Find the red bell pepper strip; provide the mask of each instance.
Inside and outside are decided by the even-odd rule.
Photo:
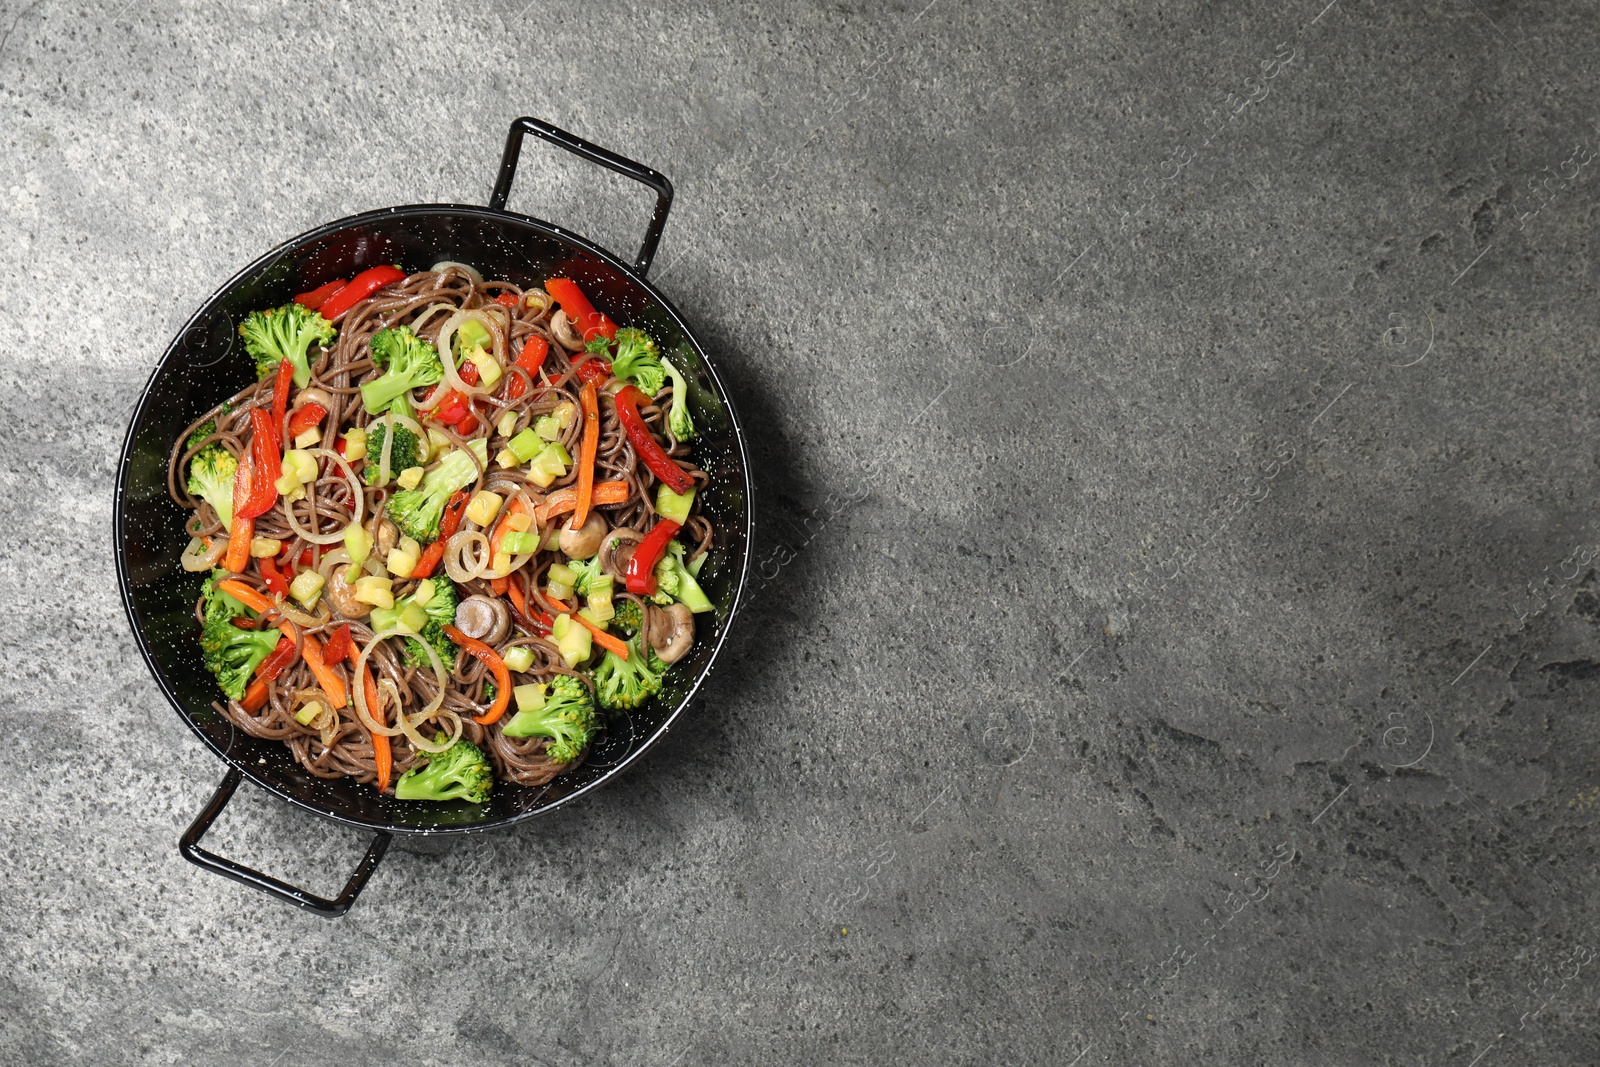
[[[292,663],[296,656],[296,641],[282,636],[271,654],[257,666],[254,679],[247,688],[241,704],[247,712],[254,712],[265,704],[268,693],[268,685]]]
[[[331,322],[346,313],[358,303],[387,286],[405,280],[407,273],[391,265],[383,265],[360,272],[344,287],[328,297],[319,310],[322,316]]]
[[[314,402],[308,402],[296,410],[289,420],[287,434],[291,441],[308,430],[320,424],[328,413],[326,408]]]
[[[258,406],[250,411],[252,429],[251,460],[252,472],[248,498],[245,502],[242,513],[245,518],[253,519],[267,512],[277,502],[278,492],[275,483],[281,474],[281,456],[269,413]],[[235,516],[242,514],[240,508],[236,505]],[[235,488],[237,493],[237,474]]]
[[[323,659],[324,663],[331,666],[343,662],[349,655],[352,642],[352,638],[349,624],[346,624],[334,631],[324,647]]]
[[[474,716],[473,721],[481,725],[491,725],[501,718],[509,704],[512,693],[510,674],[500,656],[488,645],[465,634],[452,625],[445,625],[443,629],[446,635],[464,651],[483,662],[493,675],[496,687],[495,701],[482,716]]]
[[[680,529],[682,525],[671,519],[661,519],[637,545],[626,567],[626,587],[628,591],[637,595],[654,595],[657,587],[654,568],[665,552],[668,544]]]
[[[348,442],[346,435],[340,435],[334,445],[334,450],[339,456],[343,457],[347,456]]]
[[[659,480],[681,496],[695,486],[692,477],[677,465],[654,438],[639,412],[638,405],[647,402],[648,398],[634,386],[628,385],[617,393],[614,400],[618,417],[639,458]]]
[[[282,452],[282,429],[287,406],[294,368],[289,359],[280,360],[274,383],[271,428],[272,433],[273,451]]]
[[[312,290],[298,295],[294,298],[294,302],[313,311],[319,310],[333,296],[348,284],[345,279],[336,279]]]
[[[275,594],[285,597],[289,596],[289,581],[277,567],[272,557],[260,558],[259,565],[263,578],[269,589]]]
[[[612,376],[612,370],[610,362],[600,357],[590,357],[578,363],[574,370],[575,375],[579,381],[585,383],[601,384]]]
[[[421,579],[430,577],[441,561],[446,543],[458,531],[465,509],[471,498],[471,493],[466,490],[461,490],[452,496],[444,511],[438,538],[423,550],[411,574],[412,579]]]
[[[519,304],[519,299],[516,295],[509,292],[502,291],[495,298],[496,303],[509,307],[515,307]]]
[[[548,343],[543,337],[533,336],[526,342],[514,365],[526,371],[530,380],[536,379],[548,354]],[[507,375],[506,395],[510,400],[519,398],[525,393],[528,383],[519,375]]]
[[[614,340],[618,327],[604,314],[596,310],[576,283],[567,278],[553,278],[545,281],[545,289],[572,321],[586,343],[599,334],[609,340]]]

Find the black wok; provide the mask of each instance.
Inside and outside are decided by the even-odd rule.
[[[299,235],[243,269],[206,301],[169,345],[140,397],[123,449],[115,505],[115,551],[122,598],[141,652],[164,695],[187,724],[228,767],[220,787],[179,843],[185,859],[326,917],[346,913],[396,834],[468,833],[508,827],[546,813],[612,780],[664,735],[709,675],[735,615],[745,581],[751,527],[750,488],[743,430],[712,361],[671,303],[645,279],[671,204],[671,184],[658,173],[530,117],[513,122],[489,208],[454,204],[401,206],[344,218]],[[253,365],[238,343],[237,326],[250,311],[284,303],[295,294],[377,264],[396,263],[413,272],[443,259],[470,263],[486,275],[531,287],[556,274],[573,277],[616,322],[643,326],[690,373],[693,414],[702,431],[696,458],[712,479],[701,500],[715,530],[712,553],[699,578],[717,610],[702,617],[694,648],[669,674],[664,694],[636,711],[613,718],[581,767],[538,789],[498,782],[490,804],[398,802],[350,779],[325,780],[305,772],[282,743],[245,736],[211,707],[218,690],[202,664],[192,608],[204,575],[185,573],[179,564],[187,515],[166,493],[166,461],[173,439],[199,414],[254,380]],[[338,897],[328,900],[203,850],[198,842],[245,777],[303,809],[376,834],[366,855]],[[505,209],[525,131],[656,190],[657,206],[638,256],[631,266],[575,233]]]

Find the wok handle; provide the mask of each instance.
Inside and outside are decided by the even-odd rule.
[[[231,768],[214,795],[180,840],[179,849],[185,859],[205,869],[327,918],[336,918],[345,914],[352,905],[389,847],[392,835],[387,832],[379,832],[355,871],[337,898],[331,900],[315,895],[200,848],[198,843],[234,794],[244,775],[236,768]]]
[[[634,265],[637,274],[644,276],[649,270],[672,203],[673,191],[670,181],[658,172],[587,141],[539,119],[524,116],[517,119],[511,125],[497,179],[489,201],[490,209],[505,210],[518,164],[524,134],[529,133],[581,157],[648,186],[657,193],[656,207]]]

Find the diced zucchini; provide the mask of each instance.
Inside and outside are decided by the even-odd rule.
[[[422,607],[426,608],[439,588],[433,579],[421,579],[414,588],[411,598],[412,602]]]
[[[530,461],[527,470],[528,477],[542,488],[547,487],[566,475],[571,458],[558,442],[550,442]]]
[[[512,554],[502,547],[491,556],[491,569],[497,573],[504,574],[511,570]]]
[[[519,462],[525,463],[534,458],[544,446],[534,428],[527,428],[513,436],[508,443],[507,448],[517,456]]]
[[[294,442],[297,449],[307,449],[319,443],[322,438],[322,431],[320,426],[312,426],[295,437]]]
[[[489,490],[480,490],[470,499],[465,512],[465,517],[482,528],[487,528],[499,512],[505,498]]]
[[[344,546],[354,568],[359,571],[371,552],[373,541],[372,537],[361,524],[350,523],[344,531]]]
[[[556,563],[551,565],[547,572],[548,579],[553,582],[558,582],[570,588],[576,583],[577,573],[563,563]]]
[[[457,326],[454,338],[459,352],[469,352],[474,348],[488,348],[492,343],[492,338],[487,328],[475,319],[468,318]]]
[[[344,437],[346,445],[344,456],[347,461],[353,463],[366,457],[367,451],[367,436],[365,428],[356,427],[345,432]]]
[[[503,370],[499,363],[486,351],[482,348],[473,348],[468,354],[468,359],[479,369],[480,383],[484,388],[493,388],[503,375]]]
[[[567,614],[563,613],[556,616],[552,630],[552,636],[558,649],[569,667],[575,667],[589,658],[592,653],[593,642],[591,632]]]
[[[663,483],[658,486],[656,507],[657,513],[663,518],[673,520],[681,525],[687,522],[694,501],[695,491],[692,487],[688,493],[680,495]]]
[[[534,658],[533,651],[530,647],[518,645],[507,649],[501,659],[509,671],[520,673],[526,672],[531,668]]]
[[[320,716],[325,712],[325,706],[319,701],[313,700],[306,703],[295,715],[296,721],[304,726],[309,726]]]
[[[513,555],[536,552],[538,548],[539,540],[537,534],[533,533],[512,531],[505,534],[502,539],[501,544],[503,550]]]
[[[497,453],[495,458],[497,466],[503,469],[514,469],[520,465],[522,461],[511,448],[503,448]]]
[[[397,486],[403,490],[414,490],[421,483],[425,472],[423,466],[413,466],[402,471],[397,478]]]
[[[279,539],[264,537],[252,537],[250,544],[250,555],[254,558],[276,557],[282,550],[282,543]]]
[[[497,433],[501,436],[511,437],[515,429],[519,417],[518,411],[508,410],[502,414],[496,425]]]
[[[405,552],[398,546],[388,553],[385,562],[387,570],[394,576],[402,579],[409,578],[416,567],[419,560],[419,555]]]
[[[426,611],[414,602],[408,602],[399,617],[399,624],[406,629],[414,633],[420,633],[429,621]]]
[[[358,579],[354,586],[355,597],[362,602],[385,609],[394,607],[394,598],[392,592],[392,579],[385,577],[365,576]]]
[[[546,700],[546,686],[541,683],[531,683],[522,685],[514,686],[513,695],[518,711],[539,711],[544,707]]]
[[[430,462],[434,458],[438,457],[454,447],[454,442],[440,430],[434,427],[427,427],[427,456],[422,459],[423,463]]]
[[[325,583],[325,578],[315,570],[308,569],[297,574],[290,584],[290,595],[308,611],[312,610],[320,595]]]

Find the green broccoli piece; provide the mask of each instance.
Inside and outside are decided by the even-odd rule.
[[[595,557],[585,560],[569,560],[566,565],[576,575],[573,586],[576,592],[586,596],[590,594],[597,582],[610,579],[610,575],[605,571],[600,562],[598,553]]]
[[[415,433],[403,425],[395,424],[389,466],[390,478],[409,468],[421,465],[421,444]],[[364,479],[369,486],[378,486],[383,447],[388,431],[387,420],[377,420],[368,426]]]
[[[698,584],[697,580],[685,564],[685,547],[674,538],[655,567],[658,595],[664,594],[682,603],[695,613],[714,611],[714,606]]]
[[[662,676],[668,667],[641,639],[637,633],[627,640],[628,654],[626,661],[608,649],[593,674],[600,706],[610,709],[634,709],[661,690]]]
[[[608,624],[609,628],[617,632],[620,636],[627,638],[638,632],[642,624],[642,610],[635,600],[624,598],[619,598],[614,601],[614,615]]]
[[[617,349],[612,361],[612,372],[617,378],[629,380],[650,397],[662,390],[665,383],[666,374],[654,340],[637,328],[628,327],[617,330],[615,341]]]
[[[535,711],[519,711],[503,729],[504,735],[510,737],[542,736],[550,739],[545,752],[550,758],[564,763],[573,761],[581,754],[599,727],[588,687],[580,680],[569,675],[559,675],[553,681],[543,707]]]
[[[201,591],[204,599],[201,643],[204,665],[216,678],[223,693],[233,700],[241,700],[256,667],[276,649],[281,636],[276,629],[250,630],[233,625],[233,618],[254,616],[239,600],[217,588],[217,582],[228,575],[218,569],[208,578]]]
[[[190,459],[186,489],[191,495],[198,496],[212,505],[225,529],[231,531],[233,514],[233,484],[238,465],[237,459],[219,444],[214,443],[198,452]],[[215,423],[211,421],[190,437],[190,446],[214,432]]]
[[[679,441],[690,441],[698,434],[688,407],[688,392],[687,379],[668,358],[662,357],[661,362],[673,385],[673,395],[668,414],[668,423],[673,437]]]
[[[416,336],[409,326],[379,330],[372,338],[370,344],[371,357],[375,365],[386,369],[383,376],[360,387],[364,408],[373,415],[378,415],[394,407],[402,413],[409,413],[409,394],[412,389],[438,383],[443,377],[442,363],[434,345]]]
[[[459,448],[453,450],[431,470],[426,473],[417,489],[398,491],[390,499],[386,513],[406,535],[421,543],[431,542],[437,539],[444,507],[451,495],[475,481],[481,467],[487,467],[487,441],[483,437],[470,441],[471,455]]]
[[[432,663],[423,644],[432,645],[447,671],[453,669],[459,649],[443,630],[444,626],[453,624],[458,602],[458,591],[452,583],[443,578],[430,578],[425,583],[432,589],[428,601],[420,607],[426,620],[416,629],[411,629],[411,624],[404,621],[417,601],[417,592],[397,599],[391,608],[374,607],[371,612],[371,626],[376,633],[397,629],[408,635],[405,640],[405,661],[412,666],[425,669]]]
[[[428,621],[418,638],[407,638],[404,658],[409,665],[421,668],[431,663],[423,646],[424,641],[435,649],[447,671],[453,670],[459,648],[444,631],[444,626],[453,625],[458,603],[458,593],[453,583],[443,579],[434,579],[435,591],[424,608]]]
[[[414,766],[399,778],[395,787],[395,798],[401,800],[463,800],[473,803],[483,803],[489,799],[494,782],[493,770],[488,759],[481,749],[463,737],[442,752],[425,754],[428,762],[422,766]],[[442,734],[435,738],[436,743],[444,738]]]
[[[240,326],[240,334],[244,339],[246,351],[255,359],[258,379],[263,379],[276,372],[280,363],[287,358],[294,367],[293,379],[296,386],[304,389],[310,382],[309,348],[314,343],[326,345],[332,342],[336,332],[331,323],[316,312],[292,302],[281,307],[251,313]]]

